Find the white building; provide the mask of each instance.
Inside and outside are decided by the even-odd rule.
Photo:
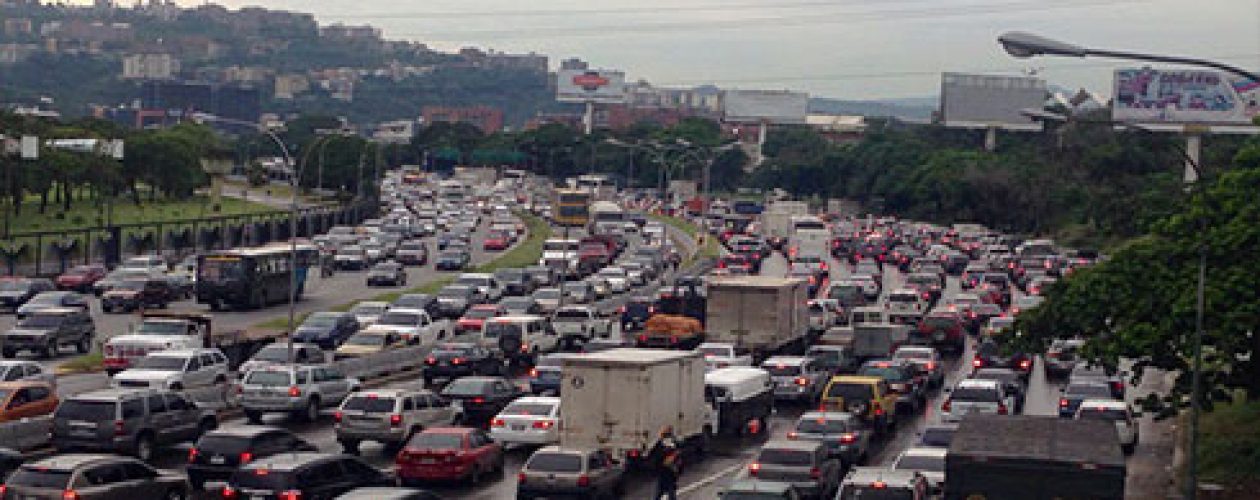
[[[170,54],[160,53],[141,53],[126,56],[123,61],[123,70],[122,79],[167,79],[172,78],[178,74],[180,69],[180,62]]]

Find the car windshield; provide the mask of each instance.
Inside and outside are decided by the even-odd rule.
[[[899,359],[928,360],[932,359],[932,351],[916,349],[903,349],[896,351],[894,358]]]
[[[523,402],[521,403],[513,403],[507,406],[501,413],[503,415],[539,416],[545,416],[550,415],[555,405],[545,403]]]
[[[111,420],[115,419],[115,403],[111,401],[85,401],[69,400],[60,402],[55,411],[54,416],[62,420],[96,422]]]
[[[219,454],[224,454],[235,455],[247,451],[250,447],[252,443],[250,438],[243,436],[208,434],[196,441],[196,448],[202,452],[209,452]]]
[[[466,312],[464,316],[471,319],[487,319],[498,315],[498,308],[473,308]]]
[[[459,434],[447,433],[422,432],[413,436],[406,446],[413,449],[431,450],[444,449],[462,449],[463,445],[463,436]]]
[[[895,464],[894,468],[900,470],[915,470],[937,472],[943,472],[945,467],[945,457],[942,455],[937,456],[933,455],[907,455],[900,458]]]
[[[31,285],[29,281],[19,280],[8,280],[4,281],[0,281],[0,292],[24,292],[29,289]]]
[[[506,322],[493,322],[484,326],[483,337],[488,338],[496,338],[505,335],[510,335],[519,336],[521,332],[520,326],[514,323]]]
[[[554,321],[564,322],[575,321],[581,321],[589,319],[590,317],[587,311],[582,309],[561,309],[555,313],[552,319]]]
[[[927,316],[923,321],[926,325],[934,327],[945,327],[952,326],[957,322],[956,318],[948,316]]]
[[[1066,396],[1082,399],[1086,399],[1092,397],[1096,397],[1104,399],[1111,399],[1111,390],[1107,385],[1097,384],[1073,384],[1068,386],[1064,392]]]
[[[464,255],[462,252],[454,251],[444,251],[439,255],[439,260],[454,261],[462,260]]]
[[[115,286],[114,290],[129,291],[142,291],[145,286],[146,281],[123,281]]]
[[[870,376],[876,376],[892,382],[900,382],[908,379],[906,371],[897,366],[891,365],[884,366],[880,365],[871,365],[860,368],[857,375]]]
[[[386,345],[388,336],[384,334],[364,333],[360,333],[354,335],[347,339],[345,343],[349,345],[362,346],[373,346],[373,347]]]
[[[354,396],[347,399],[342,408],[343,410],[352,411],[360,411],[368,413],[383,413],[392,412],[395,407],[396,400],[391,397],[380,397],[374,394],[370,394],[363,396]]]
[[[872,390],[870,385],[863,384],[843,383],[833,383],[827,390],[826,398],[841,398],[847,401],[869,401],[872,397]]]
[[[543,289],[535,292],[534,296],[536,299],[547,300],[554,300],[560,298],[560,291],[557,289]]]
[[[991,387],[976,387],[965,386],[954,389],[950,395],[951,401],[979,402],[995,403],[999,402],[999,392]]]
[[[296,480],[294,471],[276,470],[270,470],[261,467],[237,469],[231,476],[229,483],[237,488],[266,491],[286,491]]]
[[[383,314],[386,310],[386,305],[360,305],[353,308],[350,312],[357,316],[371,316]]]
[[[420,323],[421,314],[404,312],[393,311],[384,313],[378,320],[376,324],[394,326],[414,326]]]
[[[29,465],[20,468],[5,481],[8,486],[18,486],[27,488],[50,489],[65,490],[69,491],[68,484],[73,472],[66,470],[57,470]]]
[[[416,296],[410,295],[405,295],[390,304],[389,308],[399,309],[416,308],[421,308],[430,300],[430,296],[420,295]]]
[[[937,427],[928,427],[924,429],[919,443],[924,446],[939,447],[948,447],[955,431],[955,428]]]
[[[146,321],[140,324],[140,325],[135,333],[142,335],[167,336],[175,336],[184,335],[188,329],[188,325],[182,322],[160,321]]]
[[[63,297],[65,297],[65,294],[54,292],[50,293],[46,292],[37,295],[27,302],[28,305],[56,305],[60,304]]]
[[[36,313],[22,320],[18,324],[18,328],[32,328],[36,329],[49,328],[53,328],[59,326],[62,322],[64,316],[53,314],[42,314]]]
[[[466,287],[447,287],[439,291],[439,296],[445,298],[466,298],[470,289]]]
[[[533,471],[551,473],[574,473],[582,471],[582,456],[574,454],[538,452],[534,454],[529,460],[526,466],[526,470]]]
[[[1077,418],[1082,419],[1088,419],[1112,421],[1125,421],[1129,418],[1126,410],[1117,408],[1097,407],[1082,407],[1078,413]]]
[[[336,323],[337,317],[332,315],[319,314],[317,313],[307,318],[302,324],[303,327],[322,328],[332,327]]]
[[[290,384],[291,380],[291,372],[267,370],[269,371],[253,371],[248,374],[244,382],[249,385],[272,386],[286,386]]]
[[[801,374],[801,366],[792,364],[768,362],[762,365],[762,368],[769,372],[773,376],[795,376]]]
[[[483,380],[461,378],[453,381],[442,390],[442,395],[453,396],[482,396],[488,393],[490,383]]]
[[[797,432],[829,434],[846,432],[849,428],[843,420],[822,418],[801,418],[796,425]]]
[[[183,370],[187,359],[178,357],[158,356],[147,356],[137,361],[136,368],[152,370],[177,371]]]
[[[813,455],[810,451],[769,448],[764,448],[758,456],[758,462],[765,464],[792,466],[808,466],[813,464]]]
[[[521,310],[529,308],[533,302],[530,298],[523,297],[504,298],[500,303],[504,308],[511,310]]]

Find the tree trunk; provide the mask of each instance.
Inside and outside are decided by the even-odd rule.
[[[49,194],[50,189],[44,190],[41,194],[41,201],[39,209],[39,214],[46,214],[47,208],[49,201]]]
[[[72,202],[71,185],[67,182],[61,183],[62,194],[62,207],[63,211],[69,211],[71,208]]]

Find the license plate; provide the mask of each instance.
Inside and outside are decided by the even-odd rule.
[[[216,465],[220,465],[225,464],[226,461],[224,456],[215,456],[210,458],[210,463]]]
[[[433,458],[421,458],[418,463],[425,464],[435,464],[437,463],[437,459]]]
[[[945,340],[944,339],[944,334],[940,332],[938,332],[934,334],[934,340],[939,341]]]
[[[522,431],[526,429],[525,425],[521,424],[523,425],[513,425],[512,424],[511,429],[515,431]]]

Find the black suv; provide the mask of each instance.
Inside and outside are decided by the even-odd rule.
[[[0,353],[5,358],[13,358],[19,350],[28,350],[37,353],[46,358],[57,356],[60,346],[73,346],[81,354],[89,352],[95,332],[94,322],[88,312],[79,308],[58,307],[42,309],[29,315],[0,337],[3,347]]]
[[[42,292],[56,290],[55,284],[51,280],[34,278],[2,278],[0,282],[0,311],[14,312],[32,298]]]
[[[464,424],[478,426],[488,423],[489,419],[503,410],[511,401],[525,394],[509,380],[502,377],[469,376],[456,379],[441,390],[441,396],[450,400],[459,401],[464,411]]]
[[[222,491],[222,498],[228,499],[243,498],[307,498],[330,499],[359,487],[374,486],[391,486],[395,483],[390,477],[356,457],[348,455],[305,452],[281,454],[251,462],[233,473]]]
[[[216,430],[205,434],[189,449],[187,472],[190,485],[194,490],[201,491],[207,481],[227,481],[240,466],[281,453],[318,451],[316,447],[298,437],[286,429],[268,426],[236,426]]]
[[[423,370],[423,378],[426,386],[432,385],[434,378],[453,378],[471,375],[499,375],[505,371],[502,360],[494,356],[488,349],[474,343],[453,342],[436,345],[426,358]]]

